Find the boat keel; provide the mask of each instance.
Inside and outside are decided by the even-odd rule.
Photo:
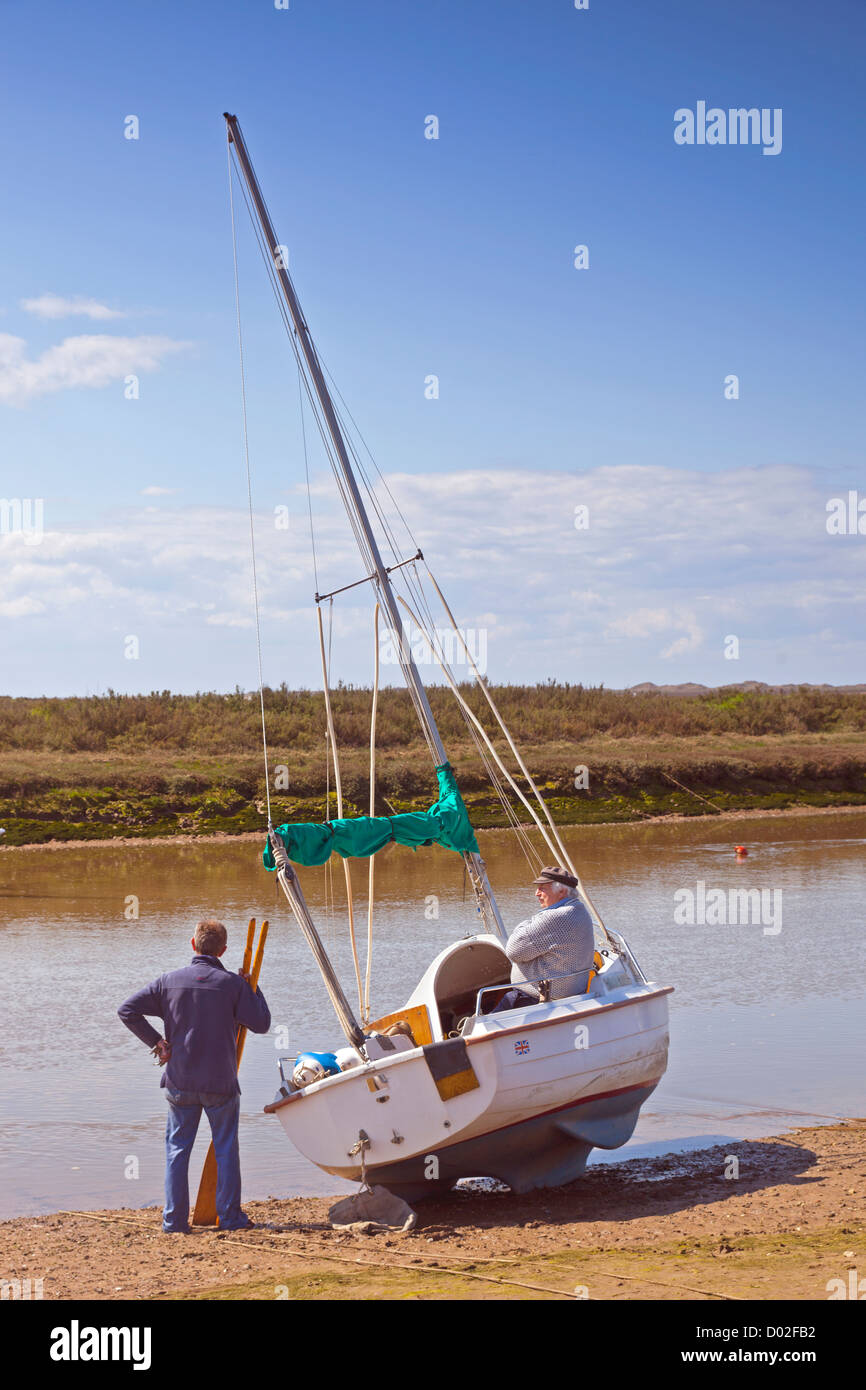
[[[458,1179],[473,1176],[489,1176],[507,1184],[517,1193],[567,1184],[582,1175],[593,1147],[616,1148],[626,1142],[633,1133],[641,1107],[655,1088],[655,1083],[623,1093],[588,1100],[469,1139],[403,1161],[367,1167],[368,1182],[383,1185],[410,1203],[444,1194]]]

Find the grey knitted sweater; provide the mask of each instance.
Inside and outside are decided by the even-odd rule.
[[[570,894],[559,902],[523,921],[510,934],[505,949],[512,963],[511,982],[516,984],[541,978],[551,979],[551,1000],[585,992],[594,952],[594,936],[591,914],[577,895]],[[537,992],[536,986],[530,986],[530,992]]]

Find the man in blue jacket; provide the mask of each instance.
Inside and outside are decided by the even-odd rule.
[[[128,1028],[156,1054],[160,1064],[167,1066],[160,1083],[165,1089],[169,1107],[166,1135],[166,1173],[163,1230],[168,1233],[189,1233],[189,1211],[188,1162],[204,1108],[210,1123],[217,1165],[216,1205],[220,1230],[239,1229],[253,1225],[241,1209],[241,1182],[238,1136],[240,1087],[237,1080],[236,1035],[240,1024],[255,1033],[267,1033],[271,1014],[260,990],[253,991],[246,976],[230,973],[219,963],[228,943],[225,927],[217,921],[200,921],[190,942],[195,952],[191,965],[166,973],[125,1001],[117,1012]],[[144,1016],[160,1017],[165,1024],[162,1038]]]

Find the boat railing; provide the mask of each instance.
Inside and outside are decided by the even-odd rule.
[[[632,971],[635,983],[646,983],[647,979],[624,937],[615,931],[608,929],[608,934],[620,954]]]
[[[595,974],[594,966],[576,971],[572,970],[558,974],[548,974],[543,977],[528,978],[484,987],[478,990],[476,998],[476,1015],[483,1014],[482,1003],[483,997],[495,991],[503,994],[515,989],[519,990],[528,985],[538,986],[538,1003],[549,1003],[551,986],[557,980],[570,980]],[[570,992],[575,995],[587,993],[587,988]]]

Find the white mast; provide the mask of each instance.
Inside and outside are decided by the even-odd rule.
[[[364,542],[355,530],[363,560],[367,564],[381,604],[388,617],[397,642],[400,663],[420,720],[440,764],[447,762],[447,755],[405,633],[391,583],[357,485],[342,431],[318,357],[278,243],[275,232],[244,142],[237,118],[224,112],[230,143],[234,144],[236,155],[260,223],[273,264],[336,455],[345,486],[344,499],[351,520],[353,511]],[[479,852],[464,852],[463,857],[470,875],[479,909],[488,927],[490,918],[502,939],[506,940],[506,932]]]

